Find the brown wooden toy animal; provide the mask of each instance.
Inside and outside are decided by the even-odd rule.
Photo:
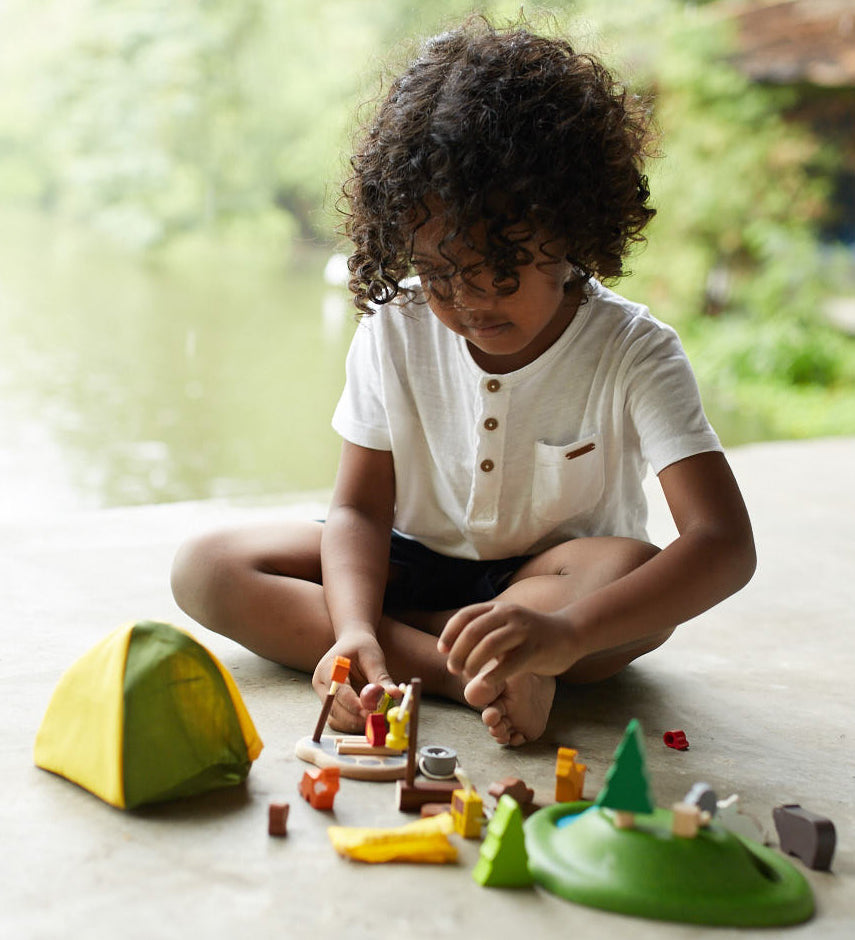
[[[781,851],[799,858],[810,868],[817,870],[829,870],[836,843],[836,834],[834,826],[830,819],[804,809],[798,804],[787,804],[773,808],[773,819],[778,833]]]

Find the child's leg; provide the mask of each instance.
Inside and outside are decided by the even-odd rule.
[[[176,601],[190,617],[212,630],[233,639],[264,657],[310,674],[335,640],[321,585],[320,545],[322,529],[321,523],[295,521],[287,523],[216,532],[193,539],[179,548],[172,569],[172,588]],[[427,691],[463,702],[463,683],[445,668],[445,657],[438,652],[434,633],[441,631],[441,623],[424,632],[385,615],[378,628],[378,638],[385,653],[389,672],[397,682],[419,675]]]
[[[509,586],[497,599],[546,612],[560,609],[629,573],[657,554],[659,549],[648,543],[626,538],[603,537],[579,539],[558,545],[525,563],[517,572]],[[480,676],[466,686],[466,698],[473,706],[482,708],[482,719],[499,742],[517,744],[540,737],[545,727],[554,694],[555,682],[551,677],[520,675],[496,686]],[[597,681],[613,676],[635,659],[661,645],[674,632],[669,630],[617,648],[604,650],[580,660],[558,679],[572,684]]]

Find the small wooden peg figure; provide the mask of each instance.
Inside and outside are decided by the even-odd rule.
[[[319,743],[336,695],[339,686],[347,679],[350,668],[350,659],[342,656],[336,656],[334,664],[330,689],[324,702],[312,739],[315,743]]]
[[[412,692],[412,686],[408,686],[404,696],[400,704],[389,709],[386,715],[389,727],[386,737],[385,746],[400,750],[408,749],[408,727],[410,719],[410,704]]]
[[[369,745],[373,747],[382,747],[386,744],[387,730],[385,717],[381,712],[376,712],[368,715],[366,719],[365,732],[365,736]]]
[[[675,836],[686,838],[695,838],[699,828],[709,824],[711,817],[710,813],[700,809],[697,804],[683,803],[675,803],[672,808],[673,814],[672,831]]]

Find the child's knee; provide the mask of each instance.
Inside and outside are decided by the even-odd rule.
[[[574,540],[558,547],[555,551],[563,553],[555,557],[560,567],[557,573],[570,575],[576,578],[589,579],[593,582],[592,587],[598,587],[620,578],[646,563],[658,554],[660,549],[649,542],[627,537],[595,537]]]
[[[215,601],[214,595],[217,590],[229,582],[229,569],[234,563],[228,533],[215,532],[190,538],[180,546],[173,561],[170,578],[173,596],[180,607],[194,619],[205,620],[205,610]]]
[[[620,546],[616,553],[616,564],[623,569],[620,574],[625,574],[641,566],[660,553],[660,548],[652,543],[632,538],[619,538]]]

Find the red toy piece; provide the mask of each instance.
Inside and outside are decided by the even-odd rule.
[[[329,810],[333,808],[334,798],[340,787],[340,771],[338,767],[316,767],[305,771],[299,785],[299,792],[310,804],[314,808],[320,810]]]
[[[365,727],[365,735],[369,745],[373,747],[383,747],[386,741],[387,729],[385,716],[380,711],[367,715]]]
[[[679,750],[687,750],[689,746],[684,730],[672,730],[664,733],[663,738],[665,745],[671,748]]]

